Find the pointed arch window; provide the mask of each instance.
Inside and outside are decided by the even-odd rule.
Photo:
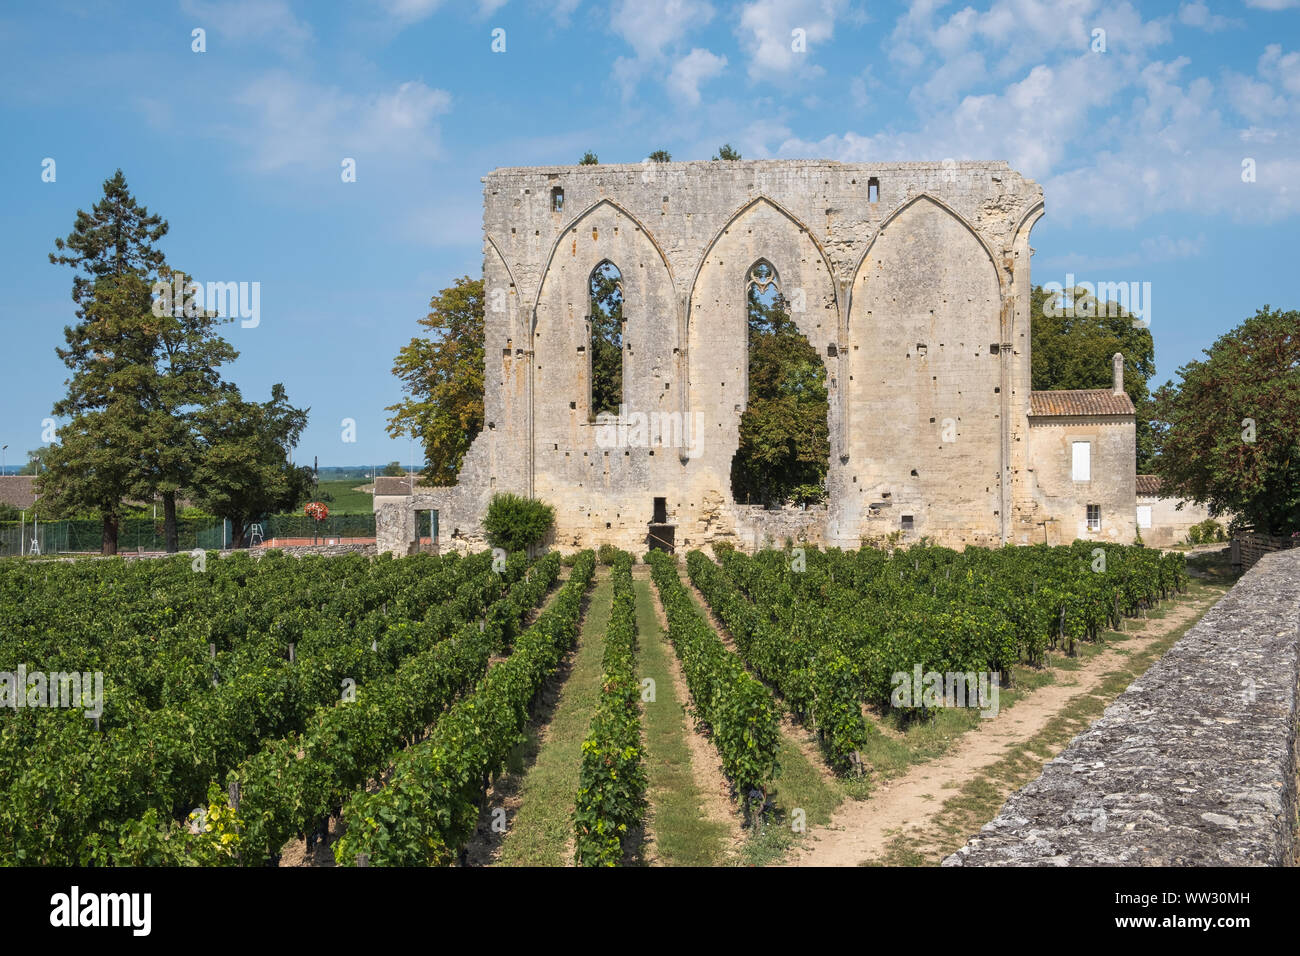
[[[779,332],[788,321],[786,302],[781,291],[779,275],[773,265],[767,259],[759,259],[750,267],[746,280],[748,362],[752,363],[753,351],[759,339]],[[742,394],[742,412],[748,404],[753,370],[751,365],[746,372]]]
[[[603,412],[617,414],[625,401],[624,366],[624,326],[622,276],[617,266],[609,260],[604,260],[592,270],[589,279],[590,306],[588,328],[588,352],[590,392],[588,404],[590,420]]]
[[[759,259],[748,269],[745,282],[747,353],[737,451],[732,459],[731,480],[733,498],[739,502],[775,506],[824,500],[829,458],[829,411],[826,366],[791,316],[778,273],[769,260]]]

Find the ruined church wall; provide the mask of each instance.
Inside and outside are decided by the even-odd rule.
[[[998,543],[1012,489],[1000,469],[1008,465],[1009,383],[1028,394],[1028,350],[990,349],[1014,337],[1014,298],[1028,289],[1028,228],[1042,204],[1041,188],[998,162],[845,164],[823,161],[761,161],[499,169],[484,178],[484,270],[486,310],[485,423],[456,489],[439,489],[414,506],[440,505],[440,531],[473,541],[480,512],[495,491],[532,494],[557,508],[556,545],[579,548],[608,541],[633,550],[642,549],[655,498],[664,496],[678,546],[699,547],[720,539],[776,538],[793,528],[801,540],[854,547],[861,537],[896,530],[904,513],[915,518],[910,536],[955,545]],[[730,499],[730,468],[746,398],[745,278],[759,258],[772,263],[795,322],[825,364],[829,401],[829,506],[809,512],[762,514]],[[620,269],[624,290],[625,380],[629,412],[668,415],[689,423],[692,448],[603,446],[589,408],[588,281],[593,267],[607,259]],[[944,419],[954,422],[953,441],[942,441]]]

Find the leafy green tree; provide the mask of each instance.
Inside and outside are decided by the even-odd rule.
[[[192,482],[196,502],[208,512],[231,521],[233,547],[244,547],[248,524],[260,515],[293,510],[310,495],[314,482],[311,467],[293,465],[289,457],[306,425],[309,411],[290,406],[284,387],[278,383],[272,386],[271,399],[267,403],[247,402],[235,390],[196,413],[201,452]]]
[[[162,497],[166,551],[174,553],[178,548],[176,503],[178,495],[190,488],[201,450],[194,422],[200,411],[232,393],[234,386],[221,380],[219,368],[238,357],[237,351],[216,332],[221,324],[231,321],[198,306],[192,293],[187,290],[191,277],[165,268],[161,277],[181,293],[155,310],[155,347],[151,366],[141,368],[141,398],[144,409],[144,423],[140,439],[147,449],[140,461],[140,471],[132,491],[141,500]]]
[[[405,477],[406,471],[397,460],[387,463],[382,472],[383,475],[389,477]]]
[[[1267,305],[1242,324],[1219,338],[1205,353],[1206,359],[1191,362],[1179,369],[1180,384],[1168,382],[1154,396],[1156,471],[1162,478],[1162,492],[1207,504],[1216,513],[1233,512],[1239,523],[1276,535],[1300,531],[1300,311],[1275,311]]]
[[[820,357],[788,314],[786,302],[772,282],[775,277],[769,265],[760,262],[752,274],[757,281],[750,285],[748,296],[749,379],[748,402],[741,418],[739,446],[732,463],[732,489],[734,499],[771,507],[792,500],[815,501],[824,496],[824,483],[829,465],[828,397],[825,368]]]
[[[391,437],[411,436],[422,442],[426,465],[420,476],[434,485],[453,485],[469,446],[483,427],[484,371],[485,367],[484,292],[483,281],[464,276],[432,298],[429,314],[418,323],[433,334],[429,337],[415,337],[399,351],[392,368],[408,397],[385,410],[392,413],[386,430]]]
[[[1036,286],[1031,292],[1031,324],[1032,386],[1033,390],[1110,388],[1112,384],[1112,357],[1117,351],[1123,355],[1125,368],[1124,387],[1135,408],[1136,466],[1138,473],[1146,473],[1153,467],[1154,445],[1151,420],[1152,410],[1148,383],[1155,371],[1153,339],[1150,330],[1117,304],[1100,303],[1082,288],[1065,293],[1073,308],[1061,308],[1061,296]]]
[[[659,149],[650,153],[648,158],[653,162],[666,163],[671,161],[671,154],[666,150]]]
[[[586,151],[579,162],[579,165],[598,165],[598,160],[597,155],[591,151]]]
[[[604,261],[593,271],[590,281],[591,310],[592,416],[605,412],[617,414],[623,398],[622,305],[621,276],[614,264]]]
[[[724,144],[719,150],[717,155],[711,158],[714,160],[733,161],[737,161],[742,159],[742,155],[729,144]]]
[[[142,372],[152,366],[155,336],[150,287],[164,265],[164,254],[154,245],[167,233],[167,223],[135,200],[120,169],[103,184],[104,196],[89,213],[79,209],[70,235],[55,240],[56,252],[50,254],[50,262],[75,269],[72,291],[77,322],[64,328],[66,347],[55,351],[72,372],[66,396],[54,405],[54,415],[70,419],[59,431],[59,443],[48,452],[38,484],[44,507],[59,512],[93,512],[102,521],[102,554],[116,554],[123,499],[139,486],[139,464],[148,454],[146,403],[147,387],[141,383]]]

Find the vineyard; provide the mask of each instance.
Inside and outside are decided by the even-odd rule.
[[[325,843],[337,865],[462,865],[493,819],[498,781],[511,776],[521,743],[536,733],[548,693],[586,728],[579,759],[561,770],[569,798],[564,857],[578,865],[613,866],[635,862],[664,795],[652,786],[668,752],[644,718],[675,692],[645,690],[643,644],[661,637],[638,629],[640,603],[656,595],[684,707],[714,755],[736,817],[747,829],[762,828],[773,816],[785,773],[869,780],[868,750],[882,713],[919,724],[932,717],[932,700],[897,700],[898,675],[921,671],[998,674],[1006,687],[1017,668],[1040,668],[1181,591],[1188,581],[1182,557],[1142,547],[1080,545],[956,551],[939,548],[763,551],[645,555],[646,569],[624,552],[596,554],[526,556],[288,557],[274,551],[262,557],[0,564],[0,671],[103,674],[103,698],[92,717],[79,707],[15,706],[0,713],[0,864],[276,866],[291,842]],[[565,664],[580,645],[600,655],[592,704],[566,699]],[[583,625],[596,578],[610,614],[600,628]],[[812,735],[817,749],[811,758],[789,744],[789,720]],[[654,591],[638,591],[633,577],[648,570]]]
[[[899,708],[892,695],[897,675],[915,671],[968,674],[995,672],[1008,679],[1017,663],[1040,664],[1049,648],[1073,654],[1079,640],[1095,640],[1099,631],[1181,590],[1187,582],[1184,557],[1131,546],[1098,547],[1083,542],[1071,547],[956,551],[935,547],[901,549],[888,556],[879,550],[763,552],[753,558],[724,548],[720,565],[696,550],[686,557],[689,576],[734,637],[739,653],[757,675],[817,732],[829,764],[839,773],[860,770],[860,749],[874,729],[862,705]],[[771,740],[746,740],[748,757],[763,766],[776,752]],[[756,695],[744,719],[749,727],[767,726],[767,701]],[[656,579],[674,590],[669,561],[658,559]],[[910,701],[905,708],[924,717],[925,701]]]

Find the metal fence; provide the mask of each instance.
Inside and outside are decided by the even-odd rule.
[[[77,519],[33,522],[29,515],[24,521],[0,523],[0,557],[35,554],[100,553],[102,545],[102,522],[92,519]],[[277,538],[310,539],[315,535],[322,540],[350,538],[375,538],[375,515],[332,515],[323,522],[315,522],[302,515],[269,515],[255,523],[258,533],[249,527],[245,542],[256,546]],[[215,550],[231,547],[231,522],[213,518],[180,518],[177,523],[178,549],[183,552],[196,549]],[[167,550],[163,522],[149,518],[127,518],[120,523],[118,539],[118,553],[161,552]]]

